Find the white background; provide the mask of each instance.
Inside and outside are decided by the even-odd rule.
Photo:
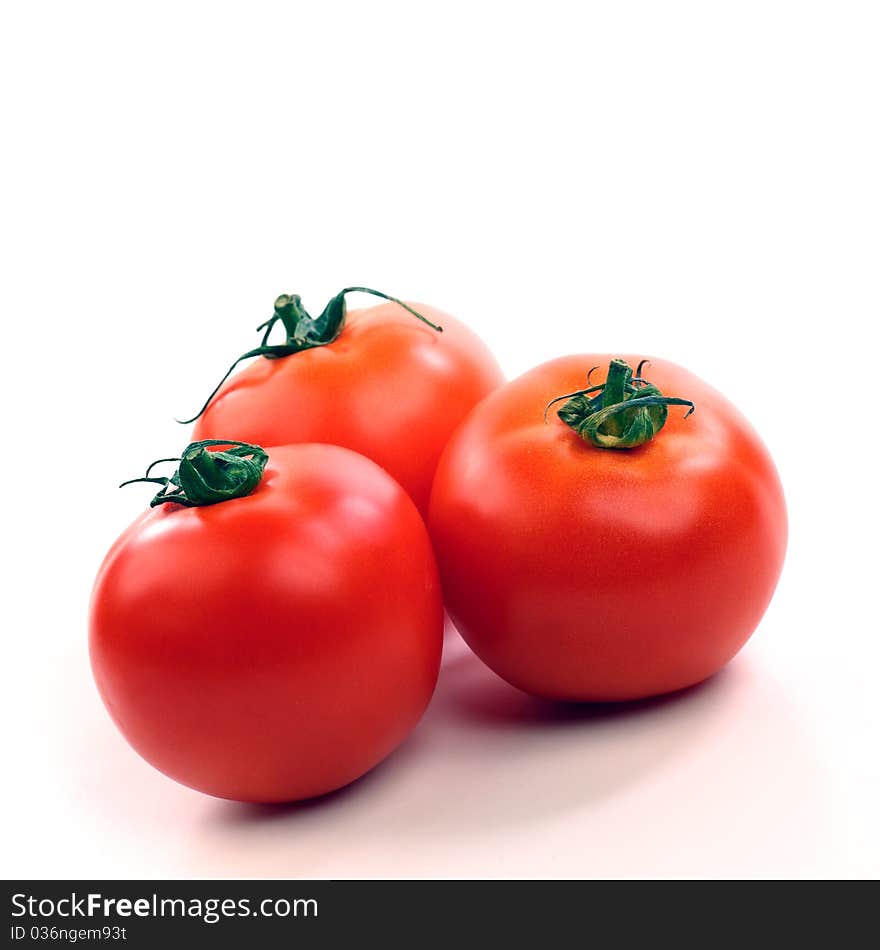
[[[3,876],[876,876],[880,870],[878,730],[877,512],[880,211],[878,13],[873,3],[354,3],[5,4],[0,24],[3,406]],[[186,443],[172,416],[192,411],[283,290],[300,292],[315,307],[345,284],[363,283],[456,313],[489,342],[510,377],[554,355],[599,349],[653,353],[679,361],[726,392],[757,425],[780,466],[791,518],[789,554],[778,593],[754,638],[724,674],[682,696],[622,709],[550,710],[501,684],[451,635],[436,701],[411,739],[369,778],[325,800],[282,808],[256,808],[210,799],[171,783],[139,759],[117,734],[92,687],[86,649],[86,607],[94,574],[109,543],[144,506],[148,491],[114,485]]]

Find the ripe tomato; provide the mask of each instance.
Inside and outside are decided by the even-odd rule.
[[[629,398],[642,397],[643,407],[598,417],[594,394],[576,395],[544,421],[547,404],[584,386],[585,371],[596,364],[610,369],[609,356],[566,356],[538,367],[490,395],[457,431],[440,460],[433,489],[429,522],[449,613],[468,644],[496,673],[527,692],[556,699],[610,701],[638,698],[686,687],[710,676],[734,656],[754,630],[768,604],[780,574],[787,538],[786,512],[780,482],[770,456],[749,424],[727,400],[697,377],[672,363],[654,360],[645,374],[655,386],[623,376]],[[694,402],[693,416],[663,404],[659,392]],[[598,418],[602,423],[593,437],[612,447],[643,440],[634,448],[602,448],[581,437]]]
[[[371,458],[393,475],[425,514],[436,463],[450,434],[479,400],[504,381],[495,359],[479,338],[449,315],[416,303],[411,307],[432,324],[421,321],[396,301],[346,314],[344,290],[315,321],[306,314],[297,296],[284,295],[276,300],[274,320],[285,323],[288,343],[249,351],[258,358],[222,386],[195,424],[194,440],[233,437],[266,446],[305,442],[331,443],[345,446]]]
[[[433,693],[440,662],[443,612],[435,561],[424,523],[406,493],[373,462],[342,447],[315,444],[271,448],[264,474],[250,495],[199,507],[164,504],[145,513],[114,543],[98,574],[90,610],[90,650],[94,675],[109,712],[131,745],[150,763],[179,782],[218,797],[258,802],[287,801],[323,794],[353,781],[389,754],[415,726]],[[213,467],[201,473],[207,491],[218,497]]]

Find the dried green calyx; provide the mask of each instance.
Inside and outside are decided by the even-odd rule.
[[[625,449],[637,447],[652,439],[665,425],[670,405],[689,406],[685,418],[694,411],[694,403],[684,398],[664,396],[657,386],[642,377],[642,371],[647,361],[640,362],[634,374],[632,369],[624,360],[615,358],[610,363],[605,383],[561,396],[551,401],[546,410],[561,400],[567,400],[556,414],[583,439],[600,448],[611,449]]]
[[[156,460],[148,467],[144,476],[123,482],[120,487],[141,481],[163,486],[150,502],[151,508],[166,503],[174,503],[186,507],[205,506],[249,495],[259,484],[269,455],[259,446],[242,442],[212,439],[189,444],[181,456]],[[170,477],[150,475],[155,466],[164,462],[179,462],[178,468]],[[226,446],[222,451],[209,451],[209,447]]]

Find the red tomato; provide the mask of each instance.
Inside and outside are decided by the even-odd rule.
[[[335,443],[370,457],[394,476],[425,514],[436,463],[451,433],[478,401],[504,381],[495,359],[477,336],[450,316],[418,303],[410,306],[442,329],[441,333],[422,322],[394,301],[379,306],[347,313],[340,332],[328,342],[277,358],[258,358],[224,384],[195,425],[194,440],[233,437],[266,446],[305,442]]]
[[[442,638],[443,610],[435,562],[424,523],[405,492],[373,462],[346,449],[327,445],[299,445],[271,449],[263,478],[250,495],[199,508],[167,504],[144,513],[113,545],[99,572],[91,603],[90,648],[94,675],[109,712],[131,745],[150,763],[179,782],[217,797],[258,802],[289,801],[326,793],[356,779],[386,757],[413,730],[432,694],[438,673]]]
[[[644,374],[666,395],[692,400],[696,411],[686,419],[684,409],[670,408],[665,426],[650,440],[636,448],[601,448],[585,440],[553,411],[544,419],[548,402],[585,386],[585,371],[595,365],[608,369],[608,355],[564,357],[538,367],[490,395],[458,430],[442,456],[433,488],[429,523],[450,616],[469,645],[492,669],[515,686],[540,696],[565,700],[614,701],[645,697],[690,686],[713,674],[735,655],[759,623],[778,581],[786,546],[787,524],[782,488],[771,458],[751,426],[727,400],[694,375],[671,363],[654,360]],[[653,405],[651,413],[668,411]]]

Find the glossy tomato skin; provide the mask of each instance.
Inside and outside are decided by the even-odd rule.
[[[95,679],[109,711],[127,740],[149,762],[179,782],[214,796],[252,802],[292,801],[325,793],[349,783],[376,765],[408,735],[426,708],[437,679],[441,650],[443,611],[436,566],[424,523],[409,497],[378,465],[339,446],[303,445],[271,449],[262,481],[252,495],[206,507],[161,506],[142,515],[115,543],[101,567],[93,593],[90,615],[90,652]]]
[[[232,437],[264,446],[308,442],[332,443],[350,448],[376,461],[403,486],[425,514],[435,467],[449,436],[477,402],[503,382],[501,370],[485,344],[465,326],[447,314],[417,302],[410,305],[444,330],[439,334],[393,302],[374,307],[350,311],[340,336],[332,343],[273,360],[257,358],[225,384],[195,425],[193,440]]]
[[[583,388],[589,367],[607,368],[611,355],[563,357],[538,367],[490,395],[458,430],[441,458],[433,488],[429,522],[450,615],[468,644],[496,672],[518,688],[545,698],[579,701],[616,701],[646,697],[690,686],[715,673],[734,656],[755,629],[768,604],[780,574],[787,540],[786,510],[780,481],[770,456],[751,426],[725,398],[691,373],[671,363],[654,359],[644,374],[667,395],[692,399],[697,410],[685,420],[684,409],[671,406],[667,423],[651,442],[630,450],[601,449],[587,444],[552,411],[544,424],[544,407],[552,398]],[[591,382],[605,381],[600,369]],[[639,357],[623,357],[634,367]]]

